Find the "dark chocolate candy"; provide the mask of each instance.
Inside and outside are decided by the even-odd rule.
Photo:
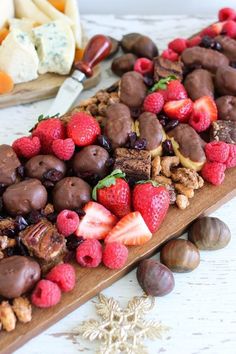
[[[139,124],[139,128],[140,138],[142,139],[146,139],[147,143],[146,149],[150,151],[155,149],[159,147],[163,139],[163,131],[162,127],[155,114],[147,112],[143,112],[139,117],[138,120]]]
[[[54,188],[52,193],[53,197],[53,203],[55,210],[60,211],[64,209],[74,209],[79,208],[89,201],[91,198],[91,189],[88,183],[80,178],[76,177],[66,177],[57,183]]]
[[[223,66],[219,67],[216,73],[215,82],[217,92],[221,95],[229,95],[236,96],[236,69],[229,66]]]
[[[3,144],[4,145],[0,145],[0,184],[2,184],[6,186],[8,186],[16,182],[17,176],[17,169],[21,164],[16,154],[12,148],[11,146]]]
[[[45,207],[47,200],[47,192],[45,188],[38,179],[28,179],[10,186],[6,190],[3,194],[3,200],[4,206],[7,211],[10,215],[24,215],[29,213],[34,210],[39,210]]]
[[[36,178],[40,180],[44,180],[43,179],[44,174],[53,169],[57,171],[61,172],[62,179],[65,175],[66,171],[66,167],[65,163],[56,157],[52,155],[37,155],[28,160],[26,164],[25,163],[25,168],[26,176],[33,178]]]
[[[227,95],[226,96],[222,96],[215,100],[218,110],[218,118],[221,120],[229,120],[236,121],[236,98],[235,96],[231,96]]]
[[[141,106],[143,102],[147,92],[147,88],[145,84],[144,85],[143,77],[140,73],[133,71],[132,71],[125,73],[122,77],[120,83],[119,91],[119,95],[121,102],[131,108],[137,108]]]
[[[216,120],[218,121],[216,121],[212,123],[211,134],[211,140],[222,141],[223,141],[227,143],[236,144],[236,121]]]
[[[197,69],[188,74],[186,78],[185,77],[184,85],[190,98],[193,100],[195,100],[203,96],[209,96],[213,98],[214,98],[214,85],[212,75],[210,72],[204,69]]]
[[[18,297],[32,289],[35,284],[40,278],[40,273],[41,273],[39,264],[36,261],[29,257],[19,256],[14,256],[5,258],[0,261],[0,295],[6,298],[12,299]]]

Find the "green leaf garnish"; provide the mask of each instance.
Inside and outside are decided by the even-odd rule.
[[[115,169],[111,174],[107,176],[103,179],[99,181],[95,187],[93,189],[92,193],[92,197],[96,202],[97,198],[97,190],[106,187],[110,187],[111,185],[115,185],[117,177],[118,178],[125,178],[125,173],[118,169]]]
[[[167,88],[167,84],[171,81],[175,80],[178,78],[174,75],[170,75],[165,78],[161,79],[156,83],[149,89],[149,92],[154,92],[158,90],[158,89],[165,90]]]
[[[154,187],[158,187],[160,184],[153,180],[141,180],[135,183],[138,184],[144,184],[151,183]]]
[[[58,118],[60,115],[60,113],[58,113],[52,116],[44,116],[43,114],[39,115],[37,121],[38,121],[29,131],[30,133],[37,127],[38,123],[44,120],[46,120],[50,118]]]

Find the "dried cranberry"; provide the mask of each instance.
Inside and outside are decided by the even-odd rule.
[[[101,178],[98,174],[91,174],[85,177],[84,178],[86,182],[92,186],[94,186],[98,183]]]
[[[10,229],[10,228],[6,230],[4,230],[4,234],[10,238],[14,238],[16,231],[15,233],[15,229]]]
[[[1,197],[4,192],[6,188],[7,187],[3,184],[0,184],[0,195]]]
[[[128,140],[126,146],[128,148],[134,148],[135,143],[137,139],[137,134],[134,132],[132,132],[128,134]]]
[[[134,118],[138,118],[141,113],[141,109],[139,108],[131,108],[130,111],[132,117]]]
[[[86,215],[86,212],[83,210],[78,208],[73,210],[78,214],[79,217],[82,217]]]
[[[136,140],[135,144],[134,145],[134,149],[141,150],[142,150],[146,149],[147,145],[147,140],[144,138]]]
[[[163,154],[164,156],[168,155],[166,156],[170,156],[174,155],[174,152],[171,140],[165,140],[162,144]]]
[[[62,172],[55,169],[50,169],[50,170],[44,173],[43,176],[44,179],[52,182],[57,182],[62,179],[63,175],[63,173]]]
[[[28,224],[24,217],[22,216],[17,216],[15,220],[15,228],[19,231],[21,231],[25,229],[28,225]]]
[[[72,251],[76,250],[77,247],[84,241],[83,237],[78,237],[75,235],[71,235],[66,238],[66,245],[69,251]]]
[[[17,173],[19,177],[23,178],[25,173],[25,169],[23,165],[20,165],[17,169]]]
[[[42,217],[41,213],[39,211],[33,210],[35,211],[30,211],[32,212],[28,215],[27,220],[27,222],[30,224],[35,224],[39,222]]]
[[[144,75],[143,79],[145,84],[150,87],[152,87],[154,84],[154,80],[153,76],[148,75]]]
[[[97,140],[98,144],[109,152],[113,151],[112,150],[112,146],[111,142],[108,137],[107,137],[104,135],[98,135]]]
[[[29,256],[29,254],[28,250],[23,244],[20,237],[17,235],[15,238],[17,245],[18,251],[19,249],[19,254],[25,256]]]
[[[48,220],[49,221],[53,223],[55,223],[57,219],[57,214],[58,213],[55,212],[51,213],[46,216]]]
[[[133,188],[136,183],[136,179],[133,177],[126,177],[126,179],[130,187]]]
[[[20,251],[16,249],[18,248],[16,247],[11,247],[7,248],[4,252],[5,253],[7,257],[12,257],[10,256],[18,255],[16,254]]]
[[[166,115],[162,114],[160,114],[159,116],[158,114],[158,119],[160,123],[164,128],[170,120],[169,119]]]
[[[212,46],[212,50],[213,49],[220,52],[222,51],[222,46],[219,42],[215,41],[214,45]]]
[[[105,165],[107,165],[105,166],[109,168],[113,166],[115,161],[114,158],[110,158],[106,161]]]
[[[45,188],[53,188],[54,187],[54,183],[52,181],[46,180],[42,182]]]
[[[179,121],[177,120],[170,120],[164,128],[167,133],[169,131],[176,127],[179,123]]]

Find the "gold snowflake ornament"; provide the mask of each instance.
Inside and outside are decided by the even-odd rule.
[[[147,353],[147,349],[142,342],[146,339],[154,340],[157,338],[161,338],[161,333],[168,328],[152,320],[145,321],[143,318],[153,307],[155,302],[154,298],[146,296],[139,297],[135,297],[129,301],[126,308],[122,309],[117,301],[112,298],[108,298],[101,294],[98,297],[100,301],[96,305],[97,314],[103,318],[99,321],[92,319],[84,322],[77,328],[77,334],[82,335],[82,337],[91,341],[97,340],[101,341],[101,345],[98,354],[105,354],[123,353],[130,354],[143,354]]]

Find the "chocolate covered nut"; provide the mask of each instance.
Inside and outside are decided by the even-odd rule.
[[[11,146],[3,144],[4,145],[0,145],[0,184],[2,184],[6,186],[8,186],[16,182],[16,179],[17,175],[16,170],[21,164],[17,156]]]
[[[142,75],[134,71],[132,71],[124,74],[121,79],[120,84],[119,94],[121,102],[122,102],[131,108],[137,108],[141,106],[145,97],[147,92],[147,88],[145,84],[144,83]]]
[[[132,52],[132,49],[134,44],[136,40],[142,36],[141,34],[137,33],[130,33],[123,36],[121,41],[120,43],[122,48],[124,52]]]
[[[143,36],[143,35],[139,37],[134,42],[132,48],[131,47],[131,52],[135,54],[139,57],[145,57],[151,59],[156,56],[158,55],[158,51],[157,47],[153,41],[147,36]]]
[[[185,49],[181,56],[183,63],[187,66],[188,66],[192,67],[196,65],[200,65],[203,68],[215,73],[216,71],[219,67],[229,65],[229,59],[223,54],[219,52],[214,50],[196,46],[196,47],[189,48]]]
[[[192,72],[188,74],[184,82],[184,85],[190,98],[193,100],[197,100],[199,98],[203,96],[209,96],[213,98],[214,98],[214,85],[212,76],[210,72],[206,70],[202,69],[197,69]]]
[[[76,177],[66,177],[57,183],[54,188],[52,193],[53,197],[53,203],[55,210],[60,211],[64,209],[76,209],[81,207],[91,199],[91,189],[88,183],[80,178]]]
[[[18,297],[32,289],[34,285],[40,278],[40,269],[39,265],[36,261],[29,257],[19,256],[13,256],[4,259],[0,261],[0,295],[4,297],[9,299]]]
[[[229,95],[236,96],[236,69],[233,68],[229,66],[223,66],[218,68],[216,73],[215,82],[217,92],[221,95]]]
[[[154,81],[156,82],[163,78],[173,75],[179,80],[182,81],[183,77],[183,64],[181,61],[173,62],[160,56],[159,56],[155,58],[154,59]]]
[[[128,54],[124,54],[114,59],[111,66],[112,71],[118,76],[122,76],[125,73],[133,70],[135,62],[137,58],[134,54],[130,53],[126,53]]]
[[[218,118],[221,120],[229,120],[236,121],[236,97],[227,95],[225,96],[220,97],[215,101],[217,106],[218,112]]]
[[[221,44],[222,49],[222,53],[231,61],[236,61],[236,40],[233,39],[227,36],[220,35],[216,37],[215,36],[215,41],[216,41]]]
[[[95,145],[91,145],[86,147],[85,147],[79,152],[75,154],[73,161],[73,169],[76,175],[81,177],[85,177],[90,176],[95,174],[102,178],[108,173],[108,169],[106,164],[109,158],[109,155],[107,151],[103,148],[99,146]]]
[[[47,200],[47,192],[45,188],[38,179],[29,179],[24,181],[23,181],[10,186],[7,188],[3,195],[3,200],[4,206],[7,211],[10,215],[24,215],[29,213],[34,210],[39,210],[45,207]]]
[[[216,120],[218,121],[216,121],[212,123],[211,134],[211,140],[224,141],[224,142],[232,144],[236,144],[236,121]]]
[[[147,143],[146,149],[150,151],[152,150],[156,150],[157,148],[161,146],[161,143],[163,139],[163,131],[162,127],[157,118],[155,114],[147,112],[145,112],[140,115],[138,119],[139,125],[139,130],[140,138],[142,139],[146,139]]]
[[[113,149],[114,149],[125,144],[126,143],[128,138],[128,134],[132,131],[132,127],[133,121],[131,117],[129,108],[125,105],[121,103],[115,103],[117,104],[110,105],[108,108],[106,113],[108,118],[105,127],[105,134],[110,140],[112,144]]]
[[[61,172],[61,177],[62,179],[65,175],[66,171],[66,167],[65,163],[56,157],[52,155],[37,155],[28,160],[26,164],[25,163],[25,168],[26,176],[33,178],[36,178],[40,180],[44,180],[43,179],[44,174],[53,169],[57,171]]]

